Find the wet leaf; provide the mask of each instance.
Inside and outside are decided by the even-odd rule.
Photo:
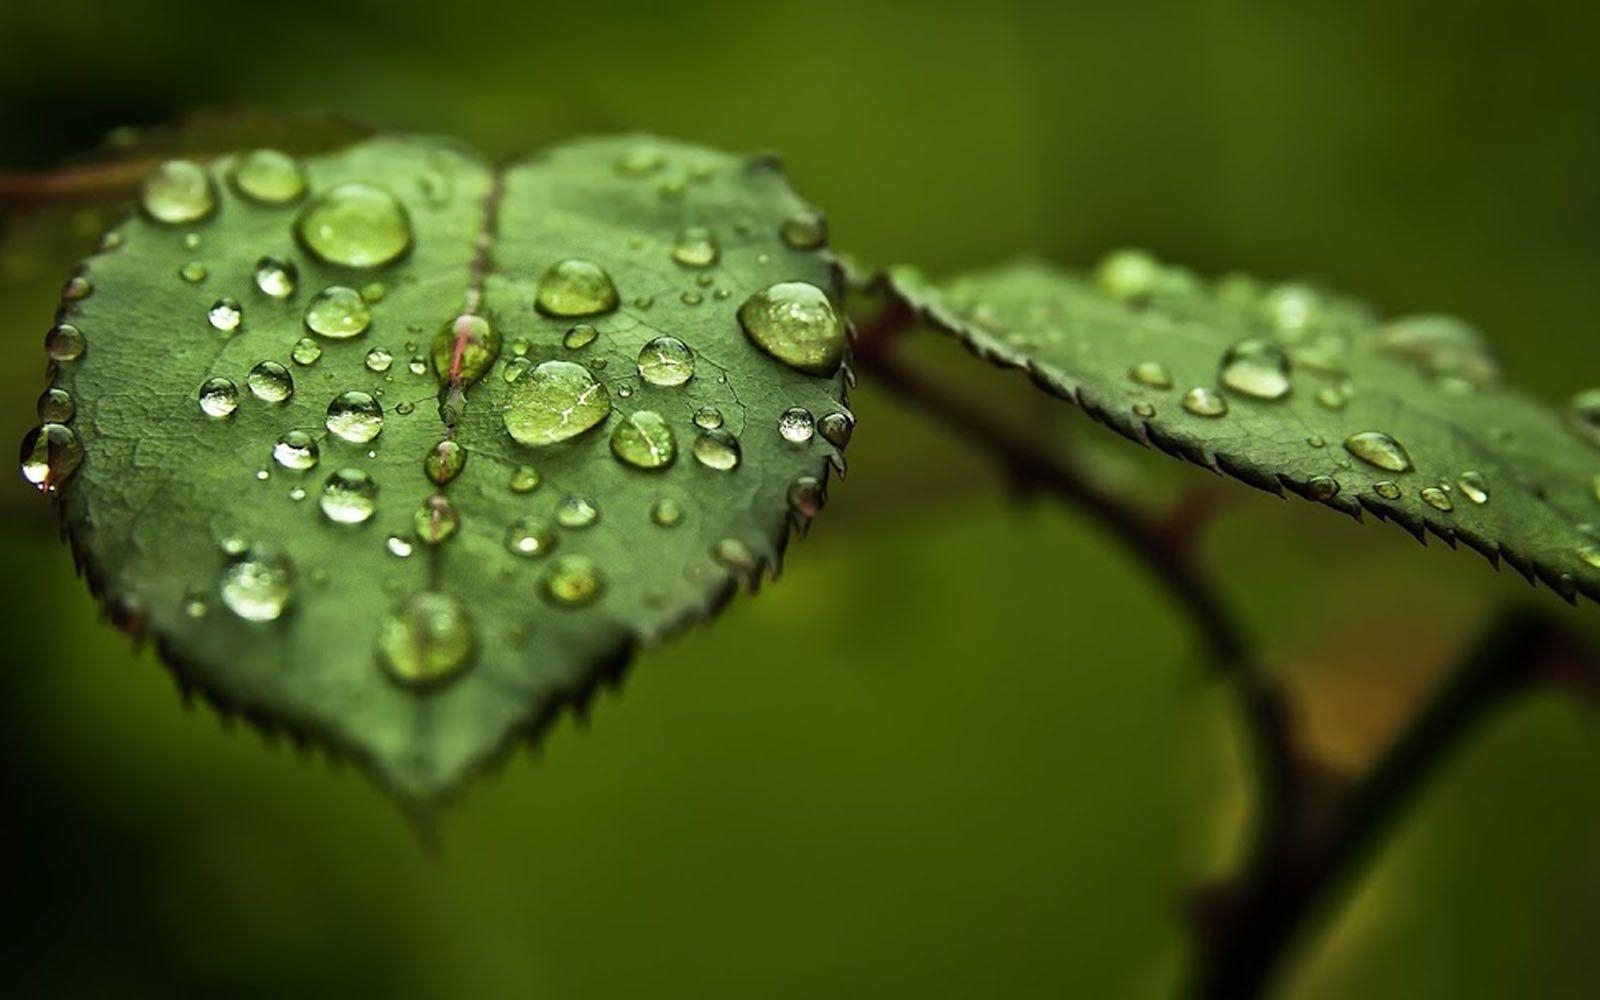
[[[836,295],[827,251],[791,248],[779,234],[783,221],[807,210],[772,163],[649,138],[596,139],[562,145],[499,169],[447,141],[379,136],[309,159],[245,153],[156,172],[133,212],[82,266],[49,341],[54,387],[73,405],[24,443],[24,475],[58,498],[75,555],[116,621],[152,639],[183,682],[222,708],[355,756],[402,797],[432,801],[618,674],[635,648],[713,614],[741,583],[751,586],[777,568],[791,529],[813,514],[844,437],[785,438],[779,416],[796,407],[843,422],[844,370],[787,367],[740,325],[739,306],[771,286],[804,281]],[[716,240],[716,260],[684,265],[673,254],[690,226]],[[698,461],[708,434],[736,460]]]
[[[1458,540],[1573,599],[1579,593],[1600,600],[1600,441],[1586,437],[1581,396],[1565,414],[1505,385],[1485,338],[1466,323],[1444,315],[1383,319],[1360,303],[1306,284],[1265,284],[1239,274],[1207,281],[1138,252],[1124,251],[1108,257],[1092,276],[1070,273],[1047,264],[1024,261],[935,283],[906,268],[887,279],[894,293],[934,326],[959,336],[973,352],[999,365],[1025,369],[1037,384],[1130,438],[1277,494],[1290,491],[1359,517],[1366,512],[1396,522],[1420,539],[1430,533],[1454,545]]]

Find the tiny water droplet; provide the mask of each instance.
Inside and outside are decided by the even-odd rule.
[[[304,312],[304,325],[315,334],[331,339],[346,339],[358,336],[369,328],[372,316],[368,303],[357,290],[336,285],[324,288],[314,296]]]
[[[74,418],[76,410],[75,401],[68,391],[57,387],[51,387],[41,394],[36,403],[36,414],[43,423],[66,423]]]
[[[216,204],[216,193],[211,180],[204,168],[189,160],[170,160],[161,164],[145,179],[141,191],[141,206],[146,215],[157,222],[169,225],[180,225],[204,219],[214,211]]]
[[[712,547],[712,556],[716,561],[742,575],[749,576],[757,570],[759,565],[755,556],[746,544],[736,538],[723,538]]]
[[[693,416],[693,420],[697,427],[706,430],[710,430],[720,428],[724,421],[723,415],[719,409],[714,406],[707,406],[698,407]]]
[[[295,221],[295,235],[305,249],[326,263],[357,268],[373,268],[388,264],[405,255],[412,246],[413,237],[409,217],[399,201],[385,189],[365,183],[346,183],[328,191],[307,206]]]
[[[1280,346],[1271,341],[1259,338],[1248,338],[1231,345],[1221,358],[1220,377],[1224,386],[1247,396],[1265,400],[1281,399],[1290,392],[1289,359]]]
[[[365,364],[368,370],[378,373],[383,373],[388,371],[392,365],[393,359],[392,353],[382,347],[376,347],[369,350],[365,358]]]
[[[93,285],[88,279],[81,275],[75,275],[68,280],[62,289],[62,297],[70,301],[79,301],[88,297],[93,291]]]
[[[596,523],[599,517],[599,510],[595,501],[591,498],[579,495],[568,495],[563,497],[557,507],[555,517],[560,526],[571,529],[579,529],[589,527]]]
[[[536,308],[546,315],[557,317],[579,317],[603,314],[614,310],[619,302],[618,294],[609,274],[596,263],[577,258],[567,258],[550,266],[539,279],[536,291]]]
[[[467,461],[467,450],[454,440],[446,439],[440,441],[424,458],[424,474],[434,483],[442,486],[454,480],[462,471]]]
[[[279,363],[268,360],[257,363],[247,375],[247,384],[251,392],[257,399],[271,403],[283,403],[292,396],[294,388],[293,378],[288,370]]]
[[[365,284],[359,289],[361,297],[369,304],[374,304],[383,300],[387,293],[387,288],[382,282],[374,281]]]
[[[421,690],[436,687],[459,675],[471,662],[476,646],[476,629],[470,614],[458,600],[442,593],[424,591],[414,594],[389,612],[379,628],[378,647],[381,659],[391,677],[410,688]]]
[[[45,351],[50,360],[61,362],[75,361],[83,355],[86,349],[86,341],[80,330],[71,324],[60,323],[50,329],[45,336]]]
[[[637,358],[637,370],[643,380],[653,385],[664,387],[681,386],[693,376],[695,365],[693,352],[684,342],[673,336],[663,335],[649,340],[641,349]]]
[[[525,465],[516,467],[510,478],[509,487],[513,493],[525,494],[537,489],[542,480],[540,474],[534,467]]]
[[[299,199],[306,190],[305,176],[297,160],[281,151],[270,149],[258,149],[242,155],[232,172],[232,182],[237,191],[248,199],[264,205],[279,206],[289,204]]]
[[[620,175],[637,177],[650,174],[660,169],[666,162],[664,155],[654,147],[642,146],[628,151],[616,160],[613,166]]]
[[[1321,502],[1331,499],[1340,492],[1340,484],[1332,478],[1327,476],[1313,476],[1307,483],[1309,497],[1313,500]]]
[[[1469,470],[1461,474],[1457,480],[1457,485],[1462,493],[1472,502],[1480,505],[1486,503],[1489,498],[1489,490],[1487,482],[1484,476],[1476,471]]]
[[[322,512],[331,521],[343,524],[356,524],[366,522],[375,512],[379,485],[362,469],[344,468],[334,472],[325,481],[319,501]]]
[[[1145,419],[1153,418],[1156,413],[1155,407],[1151,404],[1147,402],[1139,402],[1132,405],[1132,410],[1135,415]]]
[[[1182,406],[1189,413],[1203,417],[1219,417],[1228,413],[1228,405],[1225,397],[1209,387],[1197,386],[1187,391],[1182,400]]]
[[[531,446],[545,445],[567,440],[601,423],[609,416],[612,407],[607,389],[585,368],[572,362],[546,361],[509,386],[501,413],[509,435],[519,443]]]
[[[815,431],[815,421],[810,411],[800,407],[791,407],[781,413],[778,420],[778,429],[780,436],[791,443],[800,444],[810,441]]]
[[[283,468],[298,471],[309,470],[317,464],[319,459],[319,449],[317,443],[308,433],[298,430],[290,430],[282,435],[275,444],[273,451],[274,460]]]
[[[582,323],[573,326],[567,330],[563,337],[563,346],[572,350],[580,349],[592,343],[599,335],[597,328],[590,324]],[[520,353],[526,354],[526,350]]]
[[[199,260],[190,260],[181,266],[178,272],[181,279],[189,284],[197,284],[205,280],[208,276],[208,268]]]
[[[1399,499],[1402,495],[1402,490],[1398,485],[1390,481],[1381,481],[1374,484],[1373,489],[1380,496],[1386,499],[1392,500]]]
[[[848,414],[841,411],[836,411],[825,415],[818,421],[818,429],[822,437],[837,448],[844,449],[849,443],[853,435],[854,419]]]
[[[313,364],[321,358],[323,351],[321,345],[311,338],[301,338],[294,346],[291,352],[291,358],[296,364],[304,366]]]
[[[224,604],[239,618],[254,622],[266,622],[279,619],[292,601],[295,589],[295,569],[286,555],[264,546],[248,546],[224,570],[219,586],[219,594]]]
[[[586,604],[597,598],[603,589],[603,578],[596,564],[586,556],[568,554],[558,557],[552,561],[543,579],[544,594],[555,604],[570,607]]]
[[[1173,384],[1173,379],[1168,369],[1162,363],[1155,361],[1144,361],[1133,366],[1129,371],[1130,378],[1139,383],[1156,389],[1169,389]]]
[[[1347,396],[1335,387],[1325,386],[1318,389],[1315,395],[1315,401],[1324,408],[1337,411],[1344,409],[1347,404]]]
[[[540,558],[548,555],[557,543],[557,537],[547,522],[537,518],[523,517],[515,520],[509,525],[505,537],[505,545],[508,551],[515,555],[526,558]]]
[[[199,388],[198,397],[199,406],[203,413],[212,418],[227,418],[238,408],[238,391],[236,386],[231,380],[221,377],[213,377],[206,380]]]
[[[653,502],[650,511],[651,522],[660,527],[674,527],[681,523],[683,518],[683,511],[681,505],[673,499],[662,497]]]
[[[1404,472],[1412,469],[1412,462],[1404,447],[1395,439],[1386,433],[1378,431],[1364,431],[1348,436],[1344,442],[1344,447],[1349,453],[1375,467],[1393,472]]]
[[[1453,504],[1449,497],[1442,489],[1430,486],[1422,489],[1419,495],[1424,502],[1438,510],[1446,512],[1453,510]]]
[[[255,283],[259,290],[274,298],[283,299],[293,295],[296,290],[298,277],[297,268],[292,262],[272,256],[263,256],[257,262],[254,274]]]
[[[208,323],[215,329],[225,333],[231,333],[238,329],[242,321],[242,307],[235,299],[224,297],[216,300],[212,305],[207,314]]]
[[[720,471],[731,471],[740,464],[741,450],[738,439],[724,430],[705,430],[697,437],[693,447],[693,452],[697,461],[705,467]]]
[[[803,282],[783,282],[754,293],[739,307],[738,318],[747,337],[766,354],[797,370],[817,376],[831,375],[838,369],[844,350],[844,327],[827,296],[819,287]]]
[[[779,228],[779,236],[783,243],[792,249],[801,250],[812,250],[823,246],[827,240],[827,228],[825,218],[818,213],[806,211],[790,215],[781,222]]]
[[[23,478],[42,492],[53,492],[69,479],[83,461],[83,448],[75,433],[64,424],[47,422],[27,434],[21,443],[20,462]]]
[[[347,390],[334,397],[327,407],[325,425],[329,431],[342,440],[352,443],[363,444],[375,439],[382,430],[383,419],[381,407],[369,393],[358,390]]]
[[[707,228],[701,227],[689,227],[680,232],[674,242],[671,252],[672,259],[679,264],[690,267],[708,267],[717,261],[720,251],[717,241]]]
[[[659,470],[670,466],[676,458],[676,436],[666,421],[657,411],[641,410],[630,414],[617,423],[610,440],[610,447],[615,457],[626,465],[643,470]]]

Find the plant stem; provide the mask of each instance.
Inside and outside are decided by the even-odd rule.
[[[134,191],[140,181],[158,161],[148,159],[133,159],[62,168],[58,170],[34,173],[0,173],[0,208],[10,208],[91,201],[124,196]]]

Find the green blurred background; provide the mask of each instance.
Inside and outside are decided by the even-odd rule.
[[[1137,567],[1068,511],[1013,503],[984,463],[863,384],[851,474],[777,586],[637,663],[623,690],[477,786],[446,821],[437,858],[360,774],[184,709],[163,669],[98,620],[45,507],[18,480],[2,491],[3,618],[13,637],[0,691],[11,835],[5,980],[12,995],[239,995],[843,997],[1165,996],[1183,977],[1185,891],[1230,864],[1248,807],[1228,699],[1206,681],[1185,626]],[[56,0],[9,6],[0,22],[0,169],[39,168],[93,145],[114,125],[163,122],[199,105],[333,110],[397,129],[456,133],[499,155],[578,133],[643,128],[736,149],[779,149],[799,190],[830,212],[835,244],[874,264],[909,260],[937,273],[1028,251],[1083,264],[1115,245],[1140,244],[1201,269],[1316,276],[1398,311],[1449,308],[1489,329],[1514,379],[1554,401],[1596,380],[1595,317],[1600,314],[1600,8],[1584,3],[1211,2],[1129,3],[494,4]],[[1600,992],[1600,749],[1591,714],[1551,694],[1512,706],[1456,758],[1292,967],[1282,992],[1294,997],[1593,996]],[[1207,553],[1301,701],[1316,746],[1335,766],[1359,766],[1494,605],[1527,591],[1477,559],[1239,489]],[[41,384],[38,347],[65,267],[47,252],[11,247],[0,262],[2,438],[21,438]],[[1110,437],[1034,397],[1017,377],[966,375],[1014,415],[1097,445]],[[1104,462],[1148,482],[1190,484],[1204,475],[1112,442]],[[1542,595],[1546,605],[1593,630],[1598,615]]]

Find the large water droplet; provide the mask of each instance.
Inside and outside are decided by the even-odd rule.
[[[327,408],[325,425],[329,431],[344,441],[360,444],[373,440],[382,431],[383,419],[381,407],[369,393],[358,390],[348,390],[334,397]]]
[[[295,588],[295,574],[293,566],[287,556],[267,547],[252,546],[243,550],[225,569],[219,585],[219,593],[224,604],[239,618],[254,622],[265,622],[279,619],[293,599]]]
[[[695,365],[693,352],[684,342],[670,335],[662,335],[649,340],[641,349],[637,358],[637,370],[643,380],[653,385],[666,387],[681,386],[693,376]]]
[[[1219,417],[1225,415],[1228,410],[1227,399],[1210,387],[1198,386],[1189,390],[1182,399],[1182,406],[1189,413],[1203,417]]]
[[[513,439],[524,445],[539,446],[567,440],[601,423],[611,413],[611,401],[606,388],[584,367],[571,362],[546,361],[508,387],[502,414],[506,428]]]
[[[212,183],[204,168],[188,160],[171,160],[161,164],[145,179],[141,193],[141,206],[146,215],[155,221],[171,225],[190,223],[206,218],[215,210],[216,194]]]
[[[369,328],[372,316],[369,305],[358,291],[344,286],[329,286],[316,294],[306,308],[303,322],[312,332],[331,339],[345,339],[360,335]]]
[[[443,496],[435,494],[426,499],[413,514],[413,528],[419,540],[430,545],[440,544],[455,533],[460,523],[460,514],[456,507]]]
[[[268,403],[283,403],[292,396],[294,387],[292,376],[286,368],[277,362],[268,360],[260,362],[251,369],[247,376],[247,385],[256,398]]]
[[[500,354],[502,337],[482,316],[463,313],[443,325],[435,335],[430,346],[430,356],[435,371],[443,383],[450,384],[471,385],[480,379],[489,369]]]
[[[391,263],[406,254],[412,244],[412,229],[406,210],[395,197],[384,189],[366,183],[346,183],[335,188],[310,203],[295,221],[295,233],[302,245],[315,256],[327,263],[358,268],[375,268]]]
[[[731,471],[739,465],[741,458],[741,449],[737,438],[722,429],[704,431],[698,436],[693,446],[693,452],[696,459],[702,466],[721,471]]]
[[[254,274],[255,282],[260,291],[274,298],[283,299],[292,296],[296,290],[298,277],[297,268],[292,262],[272,256],[264,256],[258,260]]]
[[[467,460],[467,450],[454,440],[446,439],[440,441],[424,458],[424,474],[434,483],[442,486],[454,480],[463,470]]]
[[[619,302],[618,293],[608,273],[596,263],[577,258],[568,258],[551,265],[539,279],[536,292],[536,307],[543,314],[558,317],[582,317],[602,314],[614,310]]]
[[[709,230],[703,227],[690,227],[681,231],[674,242],[671,253],[672,259],[682,265],[690,267],[707,267],[715,263],[719,256],[719,245]]]
[[[827,376],[838,369],[844,350],[844,327],[825,293],[814,285],[802,282],[785,282],[773,285],[750,296],[738,309],[738,318],[748,338],[764,352],[790,367],[809,374]]]
[[[549,524],[541,519],[529,517],[515,519],[508,527],[505,538],[506,549],[513,554],[526,558],[539,558],[549,554],[557,543],[557,537]]]
[[[1348,436],[1344,442],[1344,447],[1349,453],[1375,467],[1393,472],[1404,472],[1412,469],[1412,462],[1406,450],[1396,439],[1381,431],[1364,431]]]
[[[551,601],[560,606],[578,606],[588,603],[598,597],[603,588],[603,578],[596,564],[588,558],[580,555],[563,555],[553,560],[543,579],[544,592]]]
[[[86,340],[76,326],[62,322],[51,328],[47,333],[45,339],[45,350],[48,358],[53,361],[64,362],[77,360],[84,354],[86,347]]]
[[[1568,417],[1574,429],[1591,444],[1600,447],[1600,387],[1583,390],[1573,396],[1568,405]]]
[[[20,461],[23,478],[42,492],[54,492],[77,470],[83,458],[83,449],[75,433],[68,427],[59,423],[46,423],[26,434],[21,446]]]
[[[308,433],[298,430],[290,430],[282,435],[275,444],[273,451],[274,460],[283,468],[298,471],[309,470],[317,464],[319,459],[319,449],[317,443]]]
[[[1271,341],[1259,338],[1246,338],[1229,347],[1222,357],[1220,368],[1220,379],[1227,388],[1251,397],[1267,400],[1281,399],[1290,392],[1289,359],[1280,346]]]
[[[475,625],[465,607],[454,598],[442,593],[423,591],[413,595],[389,613],[379,627],[378,646],[382,661],[393,678],[409,687],[423,689],[439,685],[458,675],[471,661],[476,646]]]
[[[663,469],[672,464],[676,456],[676,437],[670,426],[658,412],[642,410],[628,415],[615,426],[610,441],[611,451],[621,461],[635,468],[647,470]]]
[[[815,421],[810,411],[800,407],[790,407],[780,414],[777,425],[780,436],[792,443],[801,444],[811,440],[815,430]]]
[[[232,175],[233,186],[245,197],[260,204],[276,206],[289,204],[299,199],[306,190],[305,176],[297,160],[285,153],[271,149],[259,149],[244,154],[235,165]]]
[[[229,417],[238,407],[238,391],[236,385],[229,379],[222,377],[213,377],[206,380],[199,388],[198,399],[200,409],[208,416],[219,419]]]
[[[343,524],[356,524],[365,522],[372,517],[376,509],[378,486],[371,476],[361,470],[353,468],[344,468],[334,472],[325,481],[319,501],[323,513],[329,520]]]
[[[818,422],[818,430],[824,439],[839,449],[847,447],[853,435],[854,419],[848,414],[841,411],[837,411],[824,415]]]

